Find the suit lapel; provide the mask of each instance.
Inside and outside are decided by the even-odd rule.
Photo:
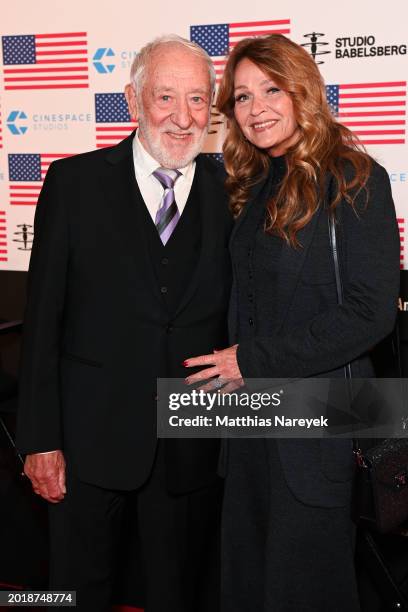
[[[298,232],[298,240],[301,245],[299,248],[294,248],[288,245],[284,241],[279,262],[276,299],[277,306],[276,311],[276,333],[282,328],[290,308],[306,257],[314,236],[315,232],[320,216],[325,208],[325,195],[320,201],[320,206],[308,224]],[[325,194],[327,194],[329,179],[327,178],[325,182]]]
[[[163,301],[154,272],[151,261],[146,232],[142,230],[144,226],[141,207],[144,203],[135,177],[132,144],[134,132],[116,147],[109,150],[106,157],[107,167],[105,178],[105,191],[112,213],[112,229],[118,226],[121,242],[126,241],[129,246],[129,250],[133,252],[135,261],[135,266],[145,277],[147,285],[163,307]]]
[[[230,238],[230,248],[238,230],[246,217],[251,206],[260,198],[266,202],[270,192],[270,185],[272,178],[271,173],[263,178],[257,183],[253,186],[251,190],[248,198],[248,202],[237,219],[234,225]]]
[[[291,304],[298,283],[300,279],[301,271],[307,255],[317,224],[318,219],[321,213],[321,209],[319,209],[312,218],[310,222],[304,228],[298,232],[298,239],[301,245],[299,248],[293,248],[284,241],[279,262],[276,299],[276,331],[278,332],[283,325]]]
[[[197,194],[198,200],[197,204],[200,208],[201,232],[201,245],[198,263],[184,294],[183,295],[176,312],[176,316],[186,307],[192,298],[196,290],[200,280],[201,273],[211,251],[211,246],[217,233],[217,221],[215,213],[216,207],[225,205],[223,199],[221,190],[216,188],[217,182],[207,168],[202,155],[199,155],[196,160],[196,168],[192,190],[193,197]]]

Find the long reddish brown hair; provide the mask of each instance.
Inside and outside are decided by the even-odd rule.
[[[328,172],[334,176],[337,189],[330,206],[334,207],[344,198],[353,208],[356,195],[364,188],[367,192],[366,184],[370,173],[371,161],[351,131],[336,121],[327,102],[324,82],[314,60],[303,48],[282,35],[276,34],[265,37],[241,40],[230,53],[217,98],[217,107],[229,120],[229,129],[223,148],[225,164],[228,175],[227,183],[233,215],[238,216],[248,201],[251,187],[267,174],[270,162],[267,152],[256,147],[247,140],[239,127],[234,114],[234,75],[238,63],[245,58],[251,61],[281,88],[291,96],[300,137],[286,152],[287,171],[277,194],[268,204],[268,217],[265,230],[280,236],[293,246],[298,246],[297,232],[309,222],[320,205],[319,193],[324,189],[324,178]],[[352,176],[348,181],[345,177],[344,168],[346,160],[353,165]]]

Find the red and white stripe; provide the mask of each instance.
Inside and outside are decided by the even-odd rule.
[[[88,65],[87,32],[70,32],[67,33],[35,34],[35,43],[36,60],[34,64],[20,65],[4,67],[4,90],[17,90],[83,88],[89,88]]]
[[[404,144],[406,131],[406,106],[407,86],[406,81],[395,81],[391,82],[383,82],[352,84],[339,84],[339,108],[338,119],[358,136],[361,143],[366,145],[389,144]]]
[[[282,19],[280,20],[273,20],[250,22],[241,22],[229,24],[229,50],[231,51],[238,42],[244,38],[264,36],[272,34],[290,34],[290,19]]]
[[[53,154],[40,154],[41,164],[41,181],[16,181],[10,182],[9,189],[10,201],[10,205],[36,205],[43,185],[43,181],[50,165],[54,161],[61,158],[70,157],[72,154],[57,153]]]
[[[136,121],[130,121],[132,122],[118,123],[96,123],[96,147],[101,148],[110,147],[115,145],[128,136],[138,125]]]
[[[404,252],[405,240],[405,219],[403,218],[397,218],[398,225],[400,238],[400,266],[402,270],[404,267],[404,258],[405,250]]]
[[[0,211],[0,262],[4,262],[8,261],[8,255],[7,257],[8,252],[7,247],[7,240],[6,217],[6,212],[1,210]]]
[[[272,34],[290,34],[290,19],[283,19],[279,20],[271,20],[248,22],[238,22],[229,24],[229,52],[244,38],[264,36]],[[216,77],[216,83],[220,83],[228,57],[224,56],[215,56],[211,58],[215,67]]]
[[[2,118],[1,105],[0,108],[0,149],[3,148],[3,137],[2,122]]]

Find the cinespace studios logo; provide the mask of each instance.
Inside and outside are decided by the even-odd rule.
[[[15,136],[22,136],[29,130],[46,132],[59,131],[65,131],[79,124],[88,124],[92,122],[93,118],[91,113],[83,112],[50,112],[27,114],[22,110],[12,110],[7,118],[6,124],[9,131]]]
[[[123,49],[118,51],[110,47],[99,47],[95,52],[92,59],[94,68],[97,73],[103,75],[111,74],[116,68],[125,69],[130,69],[134,59],[138,53],[138,50],[128,49]]]
[[[376,37],[371,34],[369,35],[359,35],[352,37],[337,37],[335,40],[335,59],[349,59],[373,57],[398,56],[407,54],[407,44],[378,44]]]
[[[329,44],[329,43],[321,39],[326,35],[324,33],[320,33],[314,32],[308,33],[303,35],[303,37],[308,39],[308,42],[302,43],[301,42],[301,46],[305,47],[309,52],[312,56],[316,64],[323,64],[324,62],[321,56],[332,52],[326,48]]]
[[[403,183],[408,184],[408,170],[394,170],[390,169],[392,170],[388,170],[389,177],[391,183]]]
[[[63,131],[71,129],[80,124],[90,124],[93,120],[92,114],[87,112],[68,112],[64,113],[58,112],[47,112],[45,113],[34,113],[31,118],[32,128],[35,131],[51,132],[52,131]]]
[[[6,122],[7,127],[10,133],[14,136],[20,136],[25,134],[28,128],[26,124],[27,117],[26,113],[22,110],[12,110],[7,117]]]

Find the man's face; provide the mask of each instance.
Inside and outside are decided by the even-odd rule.
[[[168,168],[180,168],[186,166],[202,149],[208,130],[211,96],[210,79],[207,63],[184,47],[167,45],[157,49],[154,53],[147,67],[141,95],[137,97],[132,86],[128,86],[126,93],[131,112],[136,113],[139,125],[139,137],[142,144],[151,156],[162,166]]]

